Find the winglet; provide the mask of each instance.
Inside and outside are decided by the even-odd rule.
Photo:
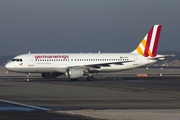
[[[154,25],[146,35],[139,45],[137,47],[132,53],[138,53],[146,57],[151,56],[151,57],[155,57],[157,55],[156,51],[157,53],[158,41],[159,43],[160,34],[162,26],[163,25]]]

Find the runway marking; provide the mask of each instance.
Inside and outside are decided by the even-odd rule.
[[[41,107],[29,105],[15,102],[11,101],[4,100],[0,99],[0,102],[3,102],[12,104],[22,106],[31,108],[35,109],[48,111],[52,109],[50,109]]]

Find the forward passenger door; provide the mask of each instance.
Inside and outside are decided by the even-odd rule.
[[[34,66],[34,59],[33,55],[29,54],[28,56],[29,66]]]

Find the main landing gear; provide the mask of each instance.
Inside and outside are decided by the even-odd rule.
[[[74,79],[69,79],[72,81],[77,81],[79,79],[76,78]]]
[[[94,77],[90,75],[87,76],[87,81],[94,81]]]
[[[94,77],[90,75],[87,76],[87,81],[94,81]],[[77,78],[73,79],[69,79],[72,81],[77,81],[79,79]]]

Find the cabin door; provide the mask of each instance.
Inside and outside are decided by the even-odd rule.
[[[29,54],[28,56],[29,66],[34,66],[34,59],[33,55]]]
[[[134,55],[133,58],[134,60],[133,65],[136,66],[138,65],[138,56]]]

